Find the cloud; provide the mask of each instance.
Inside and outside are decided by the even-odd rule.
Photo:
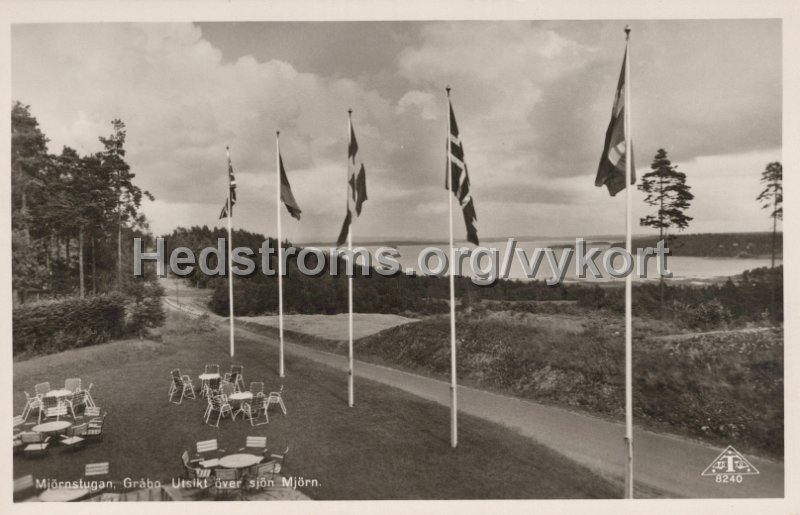
[[[327,61],[362,41],[352,36],[359,23],[329,32],[327,47],[319,56],[319,41],[289,27],[275,32],[275,46],[290,46],[294,55],[313,56],[302,61],[249,43],[250,36],[237,38],[237,24],[213,28],[237,49],[233,53],[193,24],[72,24],[16,25],[12,28],[12,91],[14,98],[30,105],[57,153],[64,144],[86,153],[101,149],[96,137],[109,134],[111,118],[123,118],[128,128],[128,159],[140,185],[158,198],[144,207],[156,233],[169,231],[177,224],[215,224],[226,190],[225,146],[229,144],[239,186],[236,226],[255,231],[274,232],[275,131],[281,129],[281,150],[293,189],[304,213],[301,224],[284,217],[284,234],[297,241],[335,238],[344,215],[347,108],[353,107],[353,121],[368,178],[369,200],[353,231],[356,236],[421,238],[446,236],[445,141],[448,84],[466,153],[481,235],[618,233],[624,230],[619,200],[592,186],[624,50],[619,22],[411,22],[391,29],[401,35],[375,51],[381,58],[343,58],[341,70]],[[633,124],[637,163],[643,172],[660,146],[686,171],[697,198],[692,210],[697,230],[727,230],[730,219],[740,231],[763,226],[757,206],[750,206],[751,175],[781,156],[781,24],[773,20],[732,21],[637,22],[632,57]],[[712,205],[734,197],[746,207],[724,210]],[[383,32],[373,29],[368,40],[377,46]],[[359,56],[373,54],[359,45]]]

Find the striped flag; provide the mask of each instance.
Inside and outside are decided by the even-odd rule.
[[[449,183],[450,189],[458,200],[461,206],[466,226],[467,240],[475,245],[479,245],[477,230],[477,218],[472,197],[469,190],[470,184],[466,164],[464,160],[464,152],[462,144],[459,138],[459,132],[451,103],[449,101],[450,131],[448,144],[450,156],[450,178]],[[445,188],[448,188],[447,176]]]
[[[350,139],[348,147],[348,180],[347,211],[345,219],[337,241],[337,246],[341,246],[345,244],[351,225],[361,213],[363,204],[367,199],[366,181],[365,170],[363,163],[361,163],[358,173],[356,173],[356,159],[358,150],[358,146],[352,125],[350,124]]]
[[[596,187],[606,186],[611,196],[615,195],[626,187],[625,183],[626,155],[624,116],[625,110],[625,71],[627,56],[627,47],[626,50],[618,83],[610,122],[606,134],[604,147],[598,169],[595,183]],[[633,147],[631,144],[631,172],[630,183],[635,184],[635,169],[633,165]]]
[[[293,195],[282,160],[282,156],[279,155],[280,179],[280,199],[285,205],[291,216],[298,220],[301,220],[301,210]]]
[[[228,155],[228,163],[229,185],[229,196],[226,200],[220,214],[219,219],[227,218],[229,211],[232,217],[232,208],[236,201],[236,182],[230,158]],[[230,203],[230,210],[229,207],[229,201]]]

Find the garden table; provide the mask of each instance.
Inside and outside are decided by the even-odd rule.
[[[85,488],[74,488],[65,487],[61,488],[51,488],[46,490],[39,495],[39,500],[45,502],[64,502],[77,501],[90,493],[90,490]]]
[[[46,393],[43,397],[54,397],[60,400],[64,398],[72,397],[73,392],[69,390],[65,389],[58,389],[56,390],[51,390]]]
[[[225,468],[241,469],[250,467],[258,463],[262,460],[262,457],[250,454],[240,453],[242,454],[233,454],[222,457],[219,461],[219,465]]]
[[[252,401],[254,395],[250,392],[237,392],[228,396],[228,400],[232,402],[236,406],[232,406],[232,408],[235,407],[236,409],[233,415],[234,420],[238,415],[239,413],[243,413],[242,406],[242,402]]]
[[[64,420],[56,421],[48,422],[37,425],[32,428],[32,431],[39,433],[45,434],[56,433],[60,433],[64,431],[68,428],[72,426],[71,422]]]

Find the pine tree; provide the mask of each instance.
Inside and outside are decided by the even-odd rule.
[[[760,193],[756,200],[762,204],[762,209],[773,209],[769,216],[773,219],[772,253],[771,260],[771,268],[775,267],[776,247],[777,221],[782,219],[783,212],[782,207],[783,196],[782,185],[782,166],[780,162],[773,162],[768,164],[766,168],[762,173],[761,182],[765,185],[765,189]]]
[[[646,194],[645,203],[652,207],[657,207],[656,213],[640,219],[640,225],[659,229],[659,240],[669,239],[669,229],[675,229],[681,231],[687,228],[693,218],[684,214],[694,197],[686,183],[686,175],[678,171],[676,165],[672,165],[664,149],[659,149],[651,165],[651,171],[643,175],[637,188]],[[660,306],[662,319],[663,317],[664,293],[664,278],[660,276]]]

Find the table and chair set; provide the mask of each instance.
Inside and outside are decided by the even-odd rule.
[[[184,471],[184,478],[206,493],[214,489],[217,497],[238,491],[242,497],[248,492],[266,488],[273,484],[275,476],[285,468],[286,459],[290,450],[288,445],[281,454],[270,454],[267,445],[267,436],[248,436],[244,447],[229,455],[224,449],[220,449],[216,439],[196,442],[196,453],[194,458],[190,459],[188,451],[184,451],[181,457]]]
[[[81,448],[87,441],[102,440],[105,415],[95,403],[91,395],[92,383],[84,390],[80,378],[71,378],[66,380],[63,388],[52,389],[48,381],[34,386],[35,395],[31,396],[25,391],[26,403],[22,414],[14,417],[13,449],[15,453],[22,452],[27,457],[46,454],[48,449],[54,445],[75,449]],[[28,417],[37,410],[37,422],[27,422]]]
[[[226,416],[234,420],[240,415],[253,426],[269,423],[268,409],[272,404],[278,405],[285,416],[287,412],[283,397],[283,384],[277,391],[265,392],[265,382],[252,381],[246,389],[243,374],[243,365],[232,365],[230,371],[221,376],[219,364],[205,364],[203,373],[198,376],[200,383],[199,393],[197,392],[189,374],[181,374],[179,369],[172,370],[169,392],[169,400],[175,404],[181,404],[184,398],[197,399],[197,395],[206,398],[207,402],[203,417],[204,423],[219,427],[220,420]]]

